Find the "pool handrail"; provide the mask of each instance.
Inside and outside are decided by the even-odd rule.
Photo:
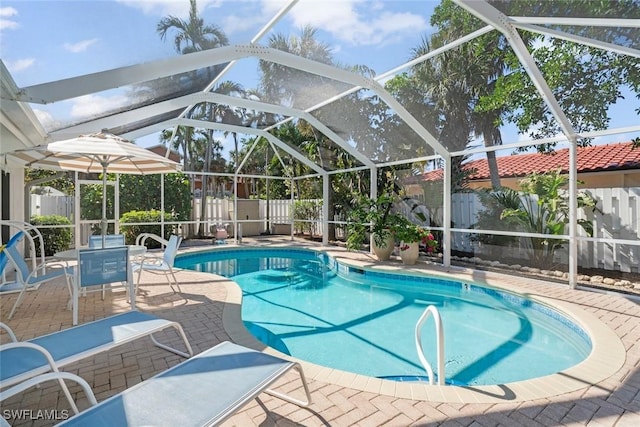
[[[415,343],[419,359],[426,371],[428,376],[430,385],[434,385],[434,373],[430,363],[427,360],[424,354],[421,337],[421,330],[430,314],[434,317],[436,336],[437,364],[438,372],[438,385],[445,385],[444,352],[444,334],[441,317],[437,308],[433,305],[429,305],[424,311],[417,323],[415,329]]]

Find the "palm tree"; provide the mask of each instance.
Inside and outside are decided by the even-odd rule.
[[[201,220],[198,231],[198,236],[203,236],[207,233],[204,227],[206,220],[206,199],[208,191],[209,176],[205,174],[210,171],[214,159],[217,164],[222,163],[222,166],[216,169],[224,170],[224,161],[221,155],[222,145],[219,141],[215,139],[215,130],[209,129],[205,132],[207,137],[207,142],[205,148],[202,181],[202,189]],[[195,106],[192,113],[201,119],[213,122],[219,122],[235,124],[241,124],[237,111],[234,108],[224,104],[207,103],[199,104]],[[219,93],[227,95],[238,94],[243,94],[243,89],[241,85],[229,81],[225,81],[216,86],[213,91]],[[216,183],[215,178],[213,178],[213,184],[215,189]]]
[[[228,38],[218,26],[205,24],[203,19],[198,16],[196,0],[190,0],[189,18],[187,21],[171,15],[161,19],[157,26],[157,31],[163,41],[171,30],[175,30],[174,45],[176,52],[183,54],[187,54],[228,45]],[[219,72],[224,65],[219,65],[212,67],[208,67],[204,73],[196,71],[190,74],[193,86],[198,87],[202,81],[206,86]],[[216,148],[212,131],[205,131],[206,143],[203,152],[203,171],[209,171],[212,151]],[[214,116],[208,103],[192,109],[188,114],[189,117],[210,119]],[[206,184],[207,178],[203,175],[202,186],[202,212],[206,212],[205,205],[207,191]],[[185,157],[187,152],[186,148],[191,146],[191,141],[185,139],[182,143],[185,149]],[[197,234],[204,235],[202,222]],[[194,157],[190,156],[191,166],[195,166]],[[186,138],[192,136],[195,132],[185,133]],[[189,151],[190,155],[196,151]]]
[[[314,95],[310,92],[310,88],[320,88],[331,80],[316,75],[264,60],[260,60],[259,65],[261,72],[261,91],[266,101],[284,105],[291,105],[298,108],[310,105],[321,99],[309,99]],[[276,34],[270,37],[268,44],[273,48],[322,63],[331,65],[333,62],[330,47],[315,39],[317,30],[309,26],[302,28],[300,36],[293,36],[287,37],[282,34]],[[304,105],[300,104],[304,99]]]
[[[226,35],[218,26],[212,25],[205,25],[203,19],[199,17],[197,11],[196,0],[190,0],[190,5],[189,20],[187,21],[171,15],[162,19],[157,26],[157,31],[164,42],[169,31],[175,29],[178,33],[174,38],[174,46],[177,52],[182,54],[186,54],[228,45],[229,43]]]
[[[504,38],[496,34],[487,34],[471,42],[437,56],[429,62],[422,63],[415,67],[417,77],[435,106],[446,118],[442,123],[440,140],[452,150],[463,150],[469,142],[472,133],[477,137],[482,137],[486,147],[503,144],[499,126],[503,110],[497,109],[480,111],[477,107],[481,98],[494,92],[496,82],[506,71],[505,55],[499,53],[506,49]],[[414,57],[419,57],[430,51],[469,33],[476,25],[473,20],[464,19],[457,14],[461,11],[454,7],[448,8],[440,6],[442,15],[437,15],[444,21],[438,23],[440,28],[429,40],[425,39],[414,51]],[[487,151],[487,156],[492,185],[496,189],[500,187],[500,178],[494,151]]]
[[[266,101],[284,105],[289,105],[303,109],[320,101],[326,99],[327,93],[339,93],[348,87],[341,83],[309,73],[262,60],[259,64],[262,73],[260,89]],[[339,66],[333,60],[330,46],[316,39],[317,29],[305,25],[298,36],[287,36],[280,34],[273,35],[269,41],[269,46],[273,48],[322,63],[330,65]],[[295,130],[289,127],[285,128],[282,132],[281,138],[291,138],[287,142],[298,147],[317,163],[324,166],[329,164],[329,159],[338,158],[342,151],[306,122],[300,120],[295,124],[300,128]],[[333,191],[329,191],[330,199],[326,201],[329,211],[329,216],[332,217],[334,212]],[[330,225],[328,238],[333,240],[335,235],[335,228]],[[351,68],[366,73],[371,73],[371,69],[364,67]],[[316,111],[317,116],[322,120],[322,112]],[[332,117],[334,112],[329,111]],[[300,185],[299,180],[295,185]]]

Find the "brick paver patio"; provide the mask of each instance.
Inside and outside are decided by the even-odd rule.
[[[624,365],[615,374],[596,384],[586,384],[578,390],[547,398],[524,401],[509,400],[509,392],[501,403],[446,403],[395,397],[341,385],[339,380],[330,381],[312,374],[309,383],[314,401],[310,408],[304,409],[265,394],[250,403],[225,422],[224,426],[399,426],[422,425],[475,426],[553,426],[557,425],[590,426],[640,426],[640,301],[617,295],[567,289],[564,285],[534,283],[528,289],[554,299],[565,301],[596,316],[617,334],[626,349]],[[226,279],[203,273],[182,271],[177,274],[182,292],[174,294],[161,276],[143,275],[143,282],[137,298],[138,309],[181,323],[196,353],[237,335],[229,330],[241,326],[238,305],[226,303],[228,288]],[[90,383],[98,400],[103,400],[180,362],[180,357],[157,348],[145,338],[69,366],[63,370],[80,375]],[[13,319],[7,321],[6,316],[15,299],[15,294],[1,296],[0,301],[0,321],[7,323],[14,329],[20,340],[71,327],[71,312],[66,309],[68,294],[62,281],[28,293]],[[2,402],[2,414],[13,425],[52,426],[56,421],[44,419],[42,410],[63,417],[70,408],[56,383],[49,383]],[[103,302],[98,294],[91,294],[81,300],[80,323],[87,322],[129,309],[124,292],[112,291]],[[295,374],[290,374],[279,383],[279,389],[302,396],[302,390]],[[89,406],[78,386],[71,387],[81,409]],[[165,339],[178,341],[177,337],[168,332]]]

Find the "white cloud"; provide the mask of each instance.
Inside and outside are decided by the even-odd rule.
[[[15,29],[19,28],[20,26],[17,22],[5,19],[0,19],[0,31],[4,30],[8,30]]]
[[[220,26],[227,35],[230,35],[250,29],[255,29],[256,32],[274,17],[287,2],[284,0],[262,0],[257,7],[247,2],[239,2],[236,0],[234,3],[226,2],[235,6],[233,9],[235,13],[228,13],[224,16]],[[251,13],[241,7],[245,5],[250,6]]]
[[[86,51],[88,47],[96,43],[100,39],[96,38],[85,40],[75,43],[64,43],[64,49],[73,53],[78,53]]]
[[[16,9],[12,7],[4,7],[0,8],[0,17],[9,17],[17,15],[18,13]]]
[[[384,2],[377,2],[373,3],[354,0],[333,1],[329,2],[320,0],[307,0],[291,10],[289,16],[298,28],[308,25],[323,29],[339,40],[347,42],[353,45],[381,45],[393,43],[402,37],[426,31],[430,27],[423,17],[412,13],[399,13],[383,10]],[[361,13],[360,7],[369,11],[373,8],[377,12],[374,14]]]
[[[20,24],[13,19],[7,19],[17,15],[18,13],[16,9],[12,7],[2,7],[0,10],[0,31],[7,30],[16,29],[20,27]]]
[[[7,68],[12,74],[30,68],[35,62],[35,58],[26,58],[14,61],[6,61],[5,64]]]
[[[124,95],[116,95],[107,97],[94,95],[87,95],[78,98],[74,101],[70,111],[71,117],[78,118],[85,118],[97,116],[103,114],[107,111],[113,110],[124,105],[131,100]]]
[[[144,14],[148,15],[165,17],[169,15],[184,19],[187,19],[189,14],[190,2],[186,0],[181,1],[171,0],[115,0],[118,2],[127,6],[141,10]],[[224,2],[221,0],[198,0],[197,3],[198,12],[200,13],[205,9],[211,7],[218,7]]]
[[[54,119],[52,114],[46,111],[38,109],[34,109],[33,111],[39,121],[45,129],[54,129],[60,127],[59,122]]]

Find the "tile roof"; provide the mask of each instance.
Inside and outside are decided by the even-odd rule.
[[[640,149],[633,150],[630,142],[584,147],[578,147],[577,152],[577,173],[633,169],[640,169]],[[543,173],[559,169],[563,172],[568,172],[569,156],[569,148],[563,148],[550,154],[532,153],[499,157],[497,159],[498,169],[502,178],[526,176],[534,172]],[[474,170],[468,177],[472,180],[490,179],[487,159],[480,159],[468,162],[463,166],[465,170]],[[422,179],[428,181],[442,179],[442,170],[438,169],[424,174]]]

